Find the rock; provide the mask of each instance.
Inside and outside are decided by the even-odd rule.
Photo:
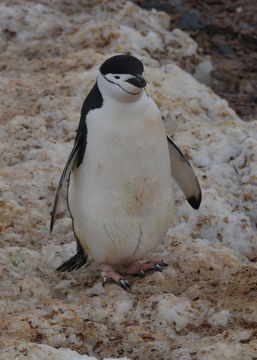
[[[225,43],[214,38],[213,38],[211,42],[215,45],[220,53],[224,55],[234,55],[234,51],[231,45],[227,43]]]
[[[194,12],[189,13],[191,12],[184,14],[178,23],[177,27],[184,30],[193,29],[195,30],[201,28],[201,21],[198,19],[197,14],[192,13]]]

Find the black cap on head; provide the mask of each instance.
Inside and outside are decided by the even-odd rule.
[[[143,64],[140,60],[133,56],[127,55],[118,55],[110,58],[103,63],[100,68],[100,72],[104,75],[108,73],[117,74],[132,74],[130,75],[142,74],[144,70]]]

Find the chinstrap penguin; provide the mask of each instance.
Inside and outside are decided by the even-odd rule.
[[[63,186],[67,187],[67,203],[72,219],[74,232],[77,242],[77,253],[56,269],[60,271],[69,271],[79,268],[87,263],[88,253],[97,264],[100,270],[103,285],[109,281],[118,283],[124,290],[131,286],[126,278],[116,272],[115,268],[122,265],[126,267],[126,274],[137,274],[143,276],[146,270],[159,270],[167,264],[161,259],[154,259],[143,262],[143,258],[159,244],[168,230],[174,210],[172,186],[172,176],[181,188],[191,206],[196,209],[201,205],[201,190],[197,179],[190,165],[174,142],[166,134],[160,112],[155,103],[145,90],[146,82],[143,76],[144,69],[141,61],[135,57],[127,55],[118,55],[110,58],[102,64],[95,84],[84,101],[75,142],[62,174],[57,191],[51,218],[50,231],[52,231],[56,216],[59,194]]]

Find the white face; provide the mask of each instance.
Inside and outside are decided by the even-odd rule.
[[[130,74],[111,74],[113,73],[103,74],[99,73],[97,81],[100,90],[103,96],[112,97],[119,101],[130,102],[138,100],[141,96],[144,91],[145,82],[143,78],[137,77]],[[128,81],[132,81],[133,83],[129,82]]]

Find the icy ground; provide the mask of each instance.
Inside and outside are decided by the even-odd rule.
[[[169,15],[155,11],[147,12],[126,1],[81,1],[67,2],[4,0],[0,6],[1,129],[0,138],[1,157],[0,278],[0,360],[86,360],[87,355],[97,359],[108,358],[183,360],[228,359],[249,360],[257,357],[257,273],[256,196],[257,174],[257,121],[242,122],[227,103],[178,67],[182,63],[192,70],[202,71],[201,77],[208,77],[210,66],[205,66],[196,43],[186,34],[179,30],[169,31]],[[75,252],[75,245],[69,217],[65,210],[61,213],[52,237],[49,236],[49,219],[57,183],[74,138],[82,102],[94,81],[99,65],[112,54],[129,52],[141,58],[147,66],[145,76],[148,82],[148,91],[160,107],[167,129],[189,159],[197,174],[203,191],[203,202],[199,211],[192,210],[175,184],[176,214],[167,237],[156,252],[170,264],[167,270],[142,278],[130,278],[133,285],[131,292],[126,292],[112,284],[103,289],[93,265],[73,273],[59,274],[53,270]]]

